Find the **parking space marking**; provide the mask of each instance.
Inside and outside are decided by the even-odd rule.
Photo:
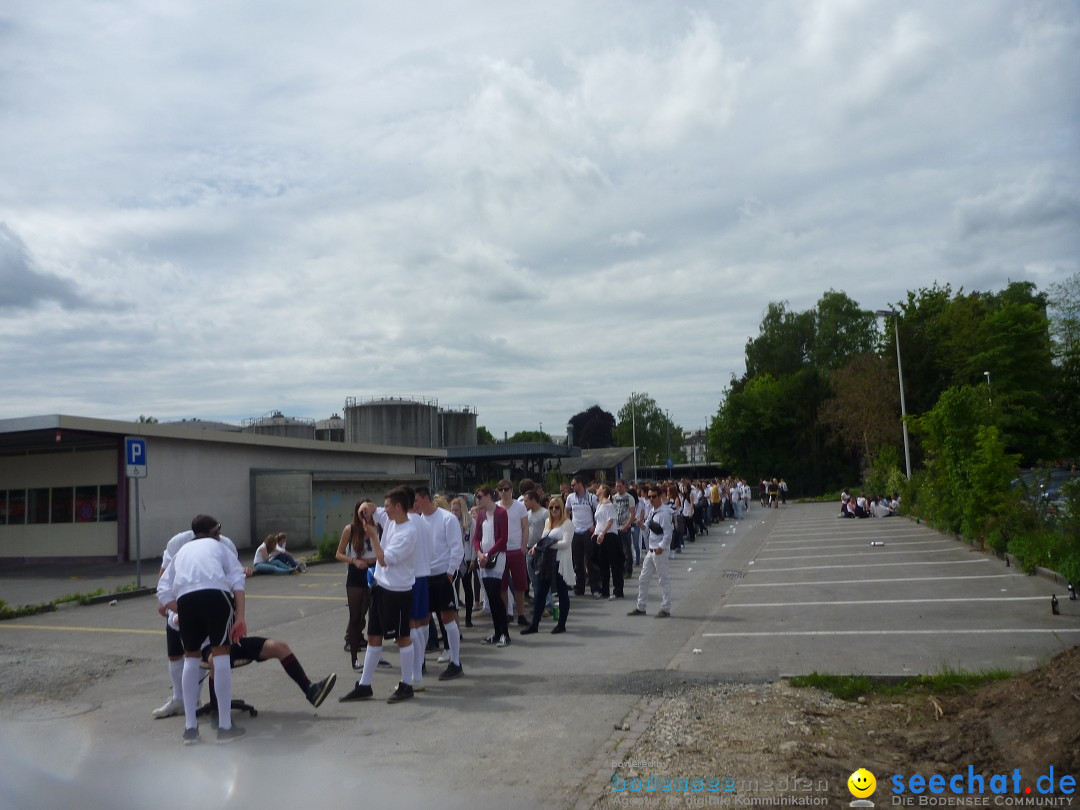
[[[942,580],[968,580],[1002,578],[1011,578],[1016,575],[1009,574],[985,575],[971,575],[931,577],[887,578],[850,580],[781,582],[769,583],[749,583],[745,582],[739,583],[738,588],[765,587],[785,587],[831,585],[865,585],[881,583],[912,582],[924,582]]]
[[[813,546],[800,546],[788,548],[781,548],[774,550],[779,553],[785,553],[795,551],[813,551],[857,548],[866,546],[868,541],[867,538],[854,538],[858,545],[847,544],[843,545]],[[897,542],[895,543],[890,540],[889,545],[894,548],[898,546],[906,547],[911,546],[921,546],[947,543],[950,541],[936,540],[930,540]],[[762,554],[766,553],[770,550],[763,547]]]
[[[1051,629],[1044,628],[992,629],[899,630],[846,630],[792,631],[738,632],[714,633],[704,633],[702,637],[713,638],[778,637],[783,636],[884,636],[907,635],[981,635],[1004,634],[1080,634],[1080,627],[1075,628]]]
[[[923,554],[946,553],[953,551],[953,548],[945,548],[941,549],[937,549],[910,551],[861,551],[853,556],[877,556],[918,553]],[[757,561],[791,560],[810,559],[848,558],[854,555],[850,552],[846,554],[828,554],[800,555],[764,558],[759,556]]]
[[[770,534],[769,542],[784,543],[800,542],[813,539],[817,537],[828,540],[841,540],[849,538],[874,537],[899,538],[922,538],[933,537],[935,534],[926,531],[913,533],[899,533],[858,531],[845,533],[828,532],[819,534],[803,532],[789,535],[783,535],[777,538]],[[938,536],[938,541],[946,541],[949,539]]]
[[[126,628],[108,628],[81,626],[65,626],[43,625],[16,624],[9,622],[0,622],[0,629],[10,628],[15,629],[61,631],[70,632],[87,632],[121,634],[139,634],[160,635],[164,632],[162,628],[153,630]]]
[[[945,561],[925,561],[859,564],[843,565],[838,564],[818,566],[808,566],[789,568],[750,568],[747,573],[771,573],[813,570],[882,567],[928,565],[948,565],[988,563],[990,560],[978,559],[979,560]]]
[[[789,602],[769,603],[725,603],[722,608],[778,608],[816,606],[886,605],[928,603],[965,602],[1003,602],[1026,601],[1044,601],[1046,596],[1026,596],[1024,597],[981,597],[959,598],[926,598],[869,600],[829,601]]]
[[[322,596],[304,595],[300,596],[288,595],[266,595],[246,594],[246,600],[258,599],[273,600],[291,600],[314,601],[340,601],[344,603],[345,599],[344,596]]]

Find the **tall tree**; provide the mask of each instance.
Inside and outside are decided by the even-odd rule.
[[[550,443],[551,439],[550,435],[539,430],[523,430],[515,433],[508,437],[508,442],[513,443]]]
[[[814,335],[809,360],[822,371],[829,371],[845,365],[852,357],[873,352],[879,340],[879,334],[876,315],[862,308],[844,293],[829,290],[819,300],[813,312],[814,320]]]
[[[477,445],[490,445],[495,444],[495,438],[485,426],[481,425],[477,427]]]
[[[898,391],[894,364],[876,354],[856,354],[843,366],[831,372],[829,376],[833,394],[822,406],[822,421],[833,430],[843,445],[852,450],[869,466],[883,446],[898,447],[902,437]]]
[[[573,416],[569,422],[573,429],[574,445],[583,449],[599,449],[613,446],[613,431],[616,423],[613,415],[603,409],[597,404],[588,409]]]
[[[768,374],[774,377],[795,373],[808,362],[814,335],[814,317],[812,312],[794,313],[787,310],[787,302],[772,302],[768,306],[760,326],[759,335],[748,340],[745,347],[746,375],[748,379],[760,374]]]
[[[633,394],[618,411],[618,422],[614,431],[615,443],[622,448],[634,446],[636,428],[636,445],[638,449],[638,459],[645,464],[663,464],[668,457],[670,447],[671,458],[678,463],[686,460],[682,444],[682,429],[671,420],[651,397],[646,394]]]

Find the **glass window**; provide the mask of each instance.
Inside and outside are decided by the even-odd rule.
[[[8,490],[8,508],[7,519],[9,525],[21,525],[25,523],[26,513],[26,490]]]
[[[49,522],[49,500],[50,490],[47,488],[32,488],[27,491],[27,524],[45,524]]]
[[[99,520],[103,522],[109,521],[114,523],[117,519],[117,485],[102,485],[100,488],[99,511]]]
[[[75,488],[75,523],[96,522],[98,518],[98,486],[80,486]]]
[[[73,520],[73,487],[58,487],[52,489],[51,510],[51,523],[71,523]]]

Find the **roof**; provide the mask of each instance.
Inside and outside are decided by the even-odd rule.
[[[327,453],[401,455],[430,458],[445,458],[445,451],[433,448],[414,448],[384,445],[334,442],[273,436],[264,434],[226,431],[211,428],[197,429],[191,422],[179,424],[140,423],[56,414],[8,419],[0,419],[0,452],[56,449],[60,447],[114,446],[118,437],[135,436],[221,444],[314,450]]]
[[[615,447],[582,451],[580,457],[564,460],[561,465],[561,472],[573,474],[582,470],[613,469],[620,464],[624,464],[633,458],[634,448]]]
[[[537,442],[519,442],[515,443],[497,443],[488,445],[460,446],[446,448],[447,461],[500,460],[510,460],[530,458],[563,458],[577,455],[579,449],[560,444]]]

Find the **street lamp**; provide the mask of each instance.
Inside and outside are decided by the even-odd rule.
[[[631,397],[632,421],[632,442],[634,454],[633,476],[632,480],[636,483],[638,479],[637,460],[636,431],[636,400],[637,396],[636,392],[632,392]]]
[[[988,398],[990,406],[992,406],[992,392],[990,376],[990,371],[984,371],[983,373],[986,378],[988,389]]]
[[[874,311],[877,317],[887,317],[891,316],[894,320],[894,334],[896,342],[899,387],[905,457],[907,479],[911,479],[911,468],[908,429],[906,419],[906,410],[903,379],[900,346],[898,322],[899,313],[894,310],[883,310]]]

